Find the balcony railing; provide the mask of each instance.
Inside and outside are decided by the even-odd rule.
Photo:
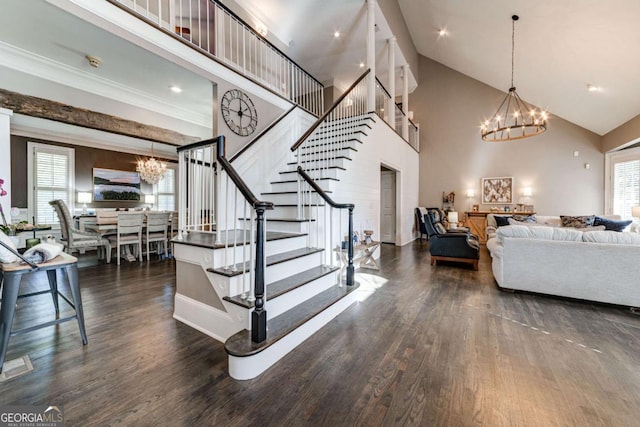
[[[297,104],[317,116],[323,113],[323,85],[267,40],[255,30],[222,4],[214,0],[108,0],[114,3],[121,5],[158,27],[181,37],[197,48],[211,55],[229,67]]]
[[[395,117],[395,123],[390,123],[388,111],[388,106],[391,96],[381,82],[376,77],[375,108],[375,112],[393,128],[399,136],[403,135],[402,129],[405,113],[394,101]],[[418,129],[414,123],[409,119],[409,133],[407,143],[417,151],[419,151],[419,140]]]

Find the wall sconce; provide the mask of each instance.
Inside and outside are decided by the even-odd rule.
[[[532,197],[532,189],[529,187],[525,187],[522,193],[523,197]]]
[[[77,201],[78,203],[82,203],[82,213],[83,215],[87,214],[87,203],[91,203],[92,199],[92,193],[90,192],[78,192],[77,195]]]
[[[467,198],[474,198],[475,196],[475,191],[472,189],[468,189],[467,188],[466,193]]]

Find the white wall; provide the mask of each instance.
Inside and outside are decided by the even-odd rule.
[[[371,123],[372,129],[365,130],[368,135],[362,144],[357,145],[358,152],[352,154],[353,161],[349,162],[347,170],[339,175],[340,181],[330,187],[333,191],[332,198],[339,203],[354,203],[354,229],[359,232],[365,229],[374,229],[373,240],[380,240],[380,165],[397,171],[396,180],[397,189],[396,226],[396,245],[404,245],[414,239],[414,218],[413,211],[418,204],[418,185],[419,155],[378,116],[373,115],[377,123]]]
[[[4,213],[7,223],[11,222],[10,212],[11,206],[11,166],[10,121],[12,114],[11,110],[0,108],[0,151],[2,154],[0,157],[0,178],[4,180],[3,189],[7,191],[7,195],[3,197],[0,197],[0,204]]]
[[[420,56],[420,84],[410,97],[410,105],[415,115],[415,122],[420,123],[420,154],[419,201],[421,206],[442,206],[442,192],[454,191],[456,195],[455,207],[459,211],[466,211],[470,203],[478,204],[481,199],[466,200],[465,189],[473,188],[478,196],[482,177],[514,177],[514,195],[519,198],[524,187],[531,187],[533,191],[532,204],[540,215],[572,215],[604,213],[604,154],[600,151],[600,136],[551,114],[547,131],[539,136],[506,143],[489,143],[481,140],[479,125],[482,119],[492,116],[505,94],[430,59]],[[574,157],[574,151],[579,151],[579,157]],[[585,163],[590,163],[590,169],[585,169]]]

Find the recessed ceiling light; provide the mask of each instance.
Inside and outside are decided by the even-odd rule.
[[[170,87],[169,85],[170,90],[175,93],[181,93],[182,91],[182,90],[179,86],[175,85],[171,85]]]
[[[340,32],[336,30],[334,33],[334,37],[337,38],[341,37],[340,36]]]
[[[448,33],[446,29],[447,28],[442,28],[440,29],[439,29],[438,33],[440,37],[443,37],[448,35]]]
[[[601,88],[598,86],[590,84],[587,84],[587,90],[590,92],[597,92],[601,91]]]
[[[364,62],[360,62],[359,66],[360,68],[364,68],[365,65]]]

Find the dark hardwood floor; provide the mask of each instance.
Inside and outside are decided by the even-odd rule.
[[[285,425],[549,426],[640,426],[640,318],[621,308],[497,290],[490,270],[489,255],[484,247],[478,273],[468,266],[430,265],[427,242],[415,242],[404,247],[382,246],[381,271],[360,270],[361,300],[257,379],[239,383],[228,377],[224,345],[172,319],[174,286],[174,261],[94,265],[85,262],[80,274],[89,344],[83,347],[74,321],[11,338],[7,361],[28,353],[34,365],[34,372],[0,383],[0,405],[48,404],[64,405],[67,426],[115,425],[208,426]],[[16,327],[53,314],[50,295],[20,300]],[[23,291],[45,281],[42,277],[23,287]]]

